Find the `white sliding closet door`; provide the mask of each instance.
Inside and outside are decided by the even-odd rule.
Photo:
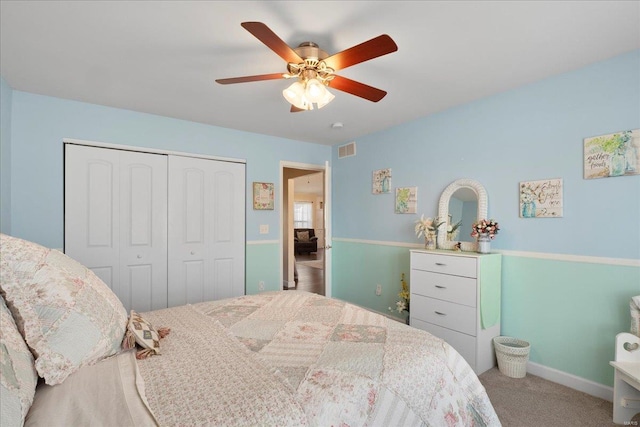
[[[146,311],[167,307],[167,155],[161,155],[66,144],[65,149],[65,253],[94,271],[117,295],[127,310]]]
[[[170,307],[184,304],[244,295],[245,183],[245,164],[169,155],[169,223],[168,246],[168,303]]]

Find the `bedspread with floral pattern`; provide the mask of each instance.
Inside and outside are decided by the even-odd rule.
[[[196,304],[193,308],[217,320],[254,355],[256,362],[275,372],[291,391],[293,398],[303,410],[310,425],[326,426],[403,425],[436,426],[499,426],[500,422],[483,387],[474,372],[459,354],[444,341],[425,332],[345,302],[299,291],[280,291]]]

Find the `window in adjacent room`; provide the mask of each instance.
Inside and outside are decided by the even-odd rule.
[[[294,228],[313,228],[312,202],[294,202]]]

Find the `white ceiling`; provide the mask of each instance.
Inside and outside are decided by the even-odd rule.
[[[640,48],[640,1],[176,1],[0,1],[0,73],[12,89],[70,99],[298,140],[330,145],[352,141],[361,136],[459,105]],[[331,55],[384,33],[390,35],[399,47],[397,52],[337,72],[343,76],[388,91],[388,95],[376,104],[337,90],[335,100],[324,109],[292,114],[280,92],[291,82],[276,80],[222,86],[214,79],[286,71],[284,61],[239,25],[245,21],[262,21],[293,48],[303,41],[314,41]],[[333,122],[342,122],[343,129],[331,129]]]
[[[322,171],[317,173],[313,173],[295,178],[294,183],[295,193],[301,193],[312,194],[320,196],[323,195],[324,190],[324,175]]]

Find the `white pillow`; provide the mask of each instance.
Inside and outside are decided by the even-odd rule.
[[[28,241],[0,234],[0,290],[5,298],[19,329],[36,358],[35,365],[37,372],[50,385],[61,383],[68,375],[82,367],[96,362],[119,351],[127,323],[127,313],[115,294],[89,269],[58,251],[49,249]]]
[[[10,312],[6,306],[4,299],[0,297],[0,409],[2,424],[8,426],[19,426],[23,425],[27,412],[32,404],[37,384],[38,377],[34,365],[34,359],[23,338],[17,328]]]

